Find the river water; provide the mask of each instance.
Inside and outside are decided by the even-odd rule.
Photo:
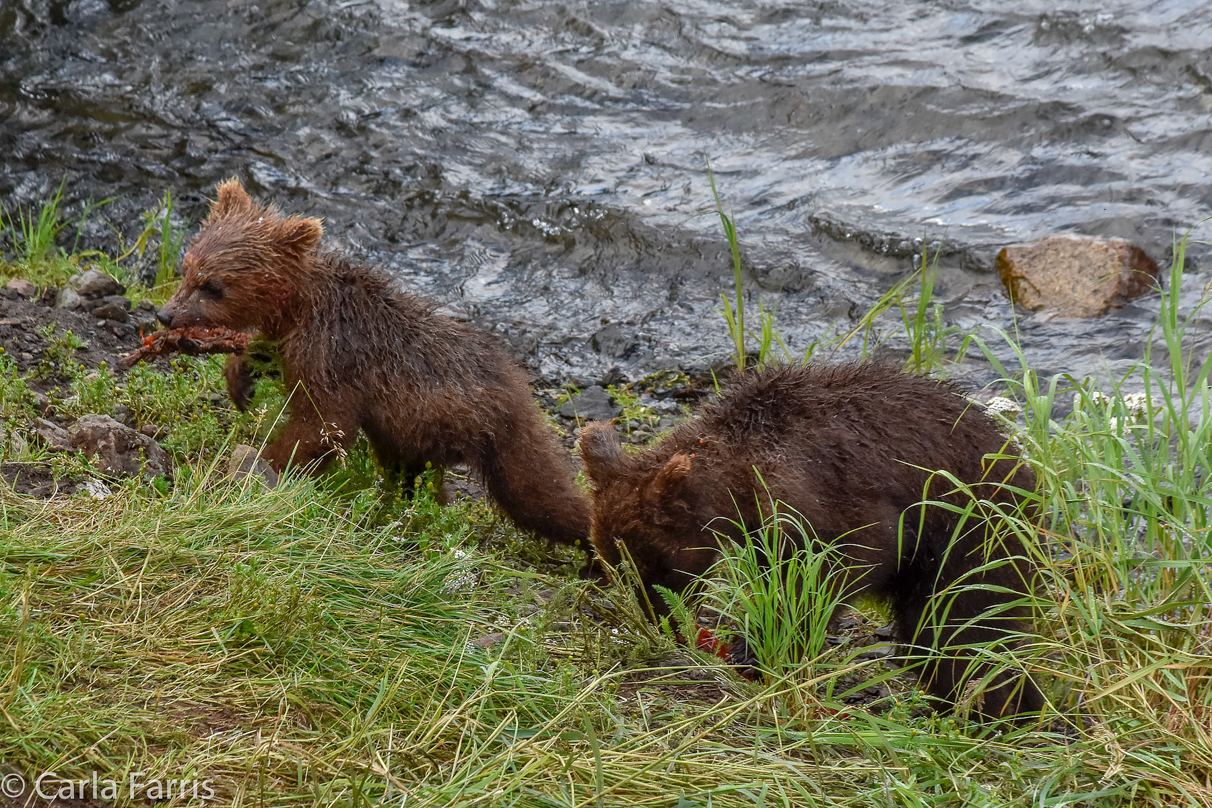
[[[45,201],[65,177],[68,203],[115,197],[85,232],[85,243],[111,248],[167,190],[195,223],[215,182],[237,174],[256,195],[326,219],[330,241],[388,269],[407,285],[500,334],[548,380],[594,380],[616,365],[630,378],[661,368],[706,368],[729,351],[718,296],[732,287],[730,259],[708,183],[707,161],[740,234],[750,309],[759,301],[776,313],[778,329],[794,352],[847,326],[910,268],[923,243],[942,245],[938,288],[953,326],[1017,329],[1031,363],[1044,373],[1111,376],[1142,355],[1157,314],[1156,295],[1093,322],[1013,313],[991,268],[999,247],[1060,232],[1129,237],[1165,267],[1175,238],[1212,213],[1212,4],[1206,0],[1067,2],[969,0],[548,2],[489,0],[302,2],[86,0],[0,2],[0,198],[8,210]],[[1209,279],[1208,249],[1193,245],[1181,299],[1189,312]],[[1192,344],[1206,355],[1212,323],[1197,316]]]

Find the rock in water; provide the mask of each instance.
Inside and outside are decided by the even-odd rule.
[[[1069,317],[1097,317],[1157,286],[1158,266],[1139,246],[1125,240],[1066,236],[1055,236],[1027,245],[1013,245],[1002,249],[996,257],[996,266],[1001,280],[1013,301],[1031,310],[1048,309]]]
[[[595,333],[590,340],[592,349],[606,356],[621,358],[625,358],[631,354],[638,345],[638,341],[634,334],[618,324],[610,324]]]
[[[155,440],[105,415],[91,414],[83,416],[67,429],[72,447],[95,459],[95,465],[102,472],[124,476],[133,476],[141,473],[148,478],[167,474],[172,466],[167,454]]]

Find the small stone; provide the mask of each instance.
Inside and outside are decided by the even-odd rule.
[[[140,426],[138,431],[152,439],[159,440],[167,435],[167,430],[160,426],[151,423]]]
[[[1047,309],[1068,317],[1097,317],[1158,286],[1158,266],[1140,247],[1126,240],[1065,236],[1055,236],[1027,245],[1015,245],[1004,248],[997,254],[995,263],[1001,280],[1013,301],[1031,310]]]
[[[100,320],[109,320],[124,323],[129,319],[129,301],[120,296],[109,296],[102,299],[101,304],[92,310],[93,316]]]
[[[130,300],[126,297],[122,295],[109,295],[100,299],[105,303],[113,305],[129,313],[133,308]]]
[[[138,309],[130,315],[130,324],[140,334],[146,336],[159,328],[160,324],[154,312],[150,312],[140,309]]]
[[[158,308],[150,301],[145,299],[139,302],[136,307],[138,311],[149,312],[154,315]]]
[[[95,458],[95,465],[103,472],[116,475],[133,476],[141,473],[146,478],[169,474],[171,462],[166,452],[156,441],[108,416],[95,414],[81,416],[67,431],[72,446],[91,458]]]
[[[27,280],[18,278],[13,278],[7,284],[5,288],[15,292],[20,298],[31,299],[37,295],[37,289],[33,283]]]
[[[121,340],[124,340],[135,336],[137,332],[136,328],[132,324],[125,322],[120,322],[113,320],[106,320],[102,323],[108,330]]]
[[[493,632],[471,641],[472,645],[479,648],[488,648],[505,640],[507,635],[502,632]]]
[[[50,451],[69,451],[73,449],[68,432],[56,424],[44,418],[35,418],[33,428],[34,434],[41,440]]]
[[[233,449],[232,456],[228,466],[227,475],[229,479],[242,479],[248,477],[258,478],[268,488],[275,488],[280,480],[279,476],[269,464],[261,458],[258,451],[253,447],[241,443]]]
[[[119,402],[113,409],[113,418],[126,426],[130,426],[131,422],[131,412],[128,406]]]
[[[857,615],[852,612],[851,613],[839,616],[836,613],[829,622],[828,627],[831,632],[840,634],[844,632],[853,630],[861,625],[861,620]]]
[[[0,481],[12,488],[15,492],[41,499],[49,499],[59,494],[72,494],[77,488],[77,484],[71,480],[58,478],[52,465],[48,463],[18,462],[0,462]]]
[[[80,307],[81,303],[81,297],[77,292],[69,288],[65,287],[58,292],[55,303],[56,307],[67,310],[74,310]]]
[[[112,496],[112,492],[106,484],[100,480],[93,478],[85,481],[80,487],[91,499],[100,500],[104,500],[108,499]]]
[[[628,331],[618,324],[610,324],[599,330],[591,337],[590,344],[594,350],[605,356],[622,359],[627,358],[638,346],[638,341],[633,331]]]
[[[92,268],[80,274],[68,279],[65,288],[77,292],[81,297],[100,298],[112,295],[122,295],[125,291],[125,287],[109,275],[98,269]]]
[[[597,385],[587,387],[573,397],[560,408],[559,414],[566,418],[574,418],[583,421],[608,421],[622,414],[622,408],[616,404],[604,388]]]

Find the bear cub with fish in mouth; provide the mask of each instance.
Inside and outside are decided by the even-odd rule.
[[[412,477],[430,463],[437,468],[464,462],[479,473],[492,500],[517,524],[557,543],[588,545],[590,502],[574,484],[574,467],[532,399],[526,374],[494,338],[467,324],[433,312],[432,305],[416,295],[396,290],[385,274],[319,248],[323,230],[319,219],[283,215],[276,208],[256,205],[236,178],[220,184],[208,217],[183,258],[181,287],[158,315],[168,328],[223,327],[240,331],[254,328],[281,345],[290,418],[281,434],[262,454],[279,473],[290,463],[320,470],[363,429],[380,463]],[[234,356],[227,365],[228,390],[239,407],[247,407],[252,382],[240,356]]]
[[[681,593],[718,560],[720,541],[738,541],[772,517],[772,504],[803,521],[804,534],[783,532],[786,543],[831,550],[829,573],[845,600],[866,592],[890,603],[900,640],[931,652],[913,651],[923,683],[932,696],[955,703],[968,683],[990,671],[976,646],[994,643],[1013,647],[1027,627],[1027,601],[1036,571],[1023,545],[988,509],[993,505],[1014,511],[1035,487],[1034,475],[1013,453],[993,420],[949,385],[881,363],[778,368],[744,376],[696,418],[679,425],[647,453],[627,456],[610,424],[592,424],[583,431],[578,444],[595,491],[592,539],[602,560],[617,566],[624,545],[655,611],[669,614],[657,585]],[[1039,711],[1044,698],[1030,678],[1003,669],[990,678],[976,711],[993,719]]]

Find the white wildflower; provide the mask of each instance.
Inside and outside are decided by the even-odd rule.
[[[467,570],[462,570],[452,573],[445,578],[441,588],[444,593],[450,594],[470,590],[474,588],[478,581],[478,572],[472,568]]]
[[[1147,395],[1142,392],[1127,395],[1123,397],[1123,402],[1128,414],[1134,418],[1143,418],[1148,412],[1148,404]]]
[[[989,400],[985,405],[986,409],[990,414],[999,415],[1012,419],[1016,418],[1022,411],[1022,407],[1016,402],[1006,397],[998,396]]]
[[[472,589],[477,585],[479,578],[479,571],[470,565],[467,560],[472,557],[469,552],[460,548],[451,550],[451,555],[458,563],[456,569],[446,576],[441,587],[443,592],[450,593],[465,591]]]

